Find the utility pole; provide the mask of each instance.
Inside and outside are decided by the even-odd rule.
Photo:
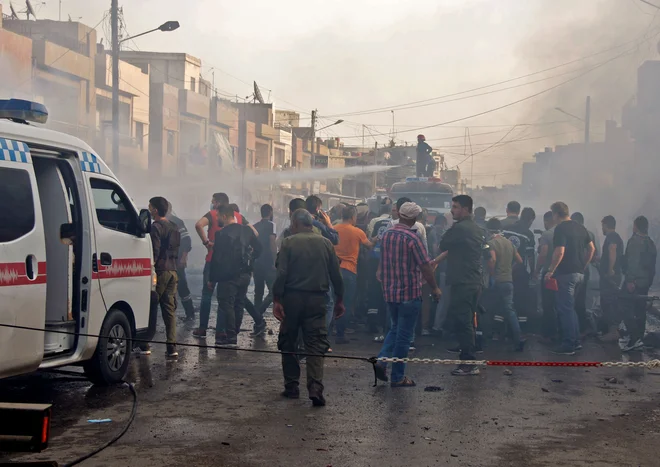
[[[119,48],[118,25],[118,0],[111,0],[111,31],[112,53],[112,164],[115,175],[118,175],[120,162],[119,161]]]
[[[374,165],[377,166],[378,164],[378,143],[376,140],[375,144],[374,159]],[[375,194],[377,190],[377,173],[378,172],[374,171],[373,182],[373,193]]]
[[[364,150],[365,146],[365,126],[363,123],[362,128],[362,147]]]
[[[584,135],[585,146],[589,145],[590,141],[590,116],[591,112],[590,105],[590,96],[586,97],[585,121],[585,137]]]
[[[316,114],[317,110],[312,110],[311,115],[311,158],[310,160],[311,164],[311,168],[315,168],[315,134]]]

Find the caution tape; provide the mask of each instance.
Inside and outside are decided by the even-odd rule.
[[[467,360],[444,359],[414,358],[379,357],[375,359],[379,362],[388,363],[432,364],[450,365],[500,366],[537,367],[614,367],[621,368],[626,367],[651,369],[660,368],[660,359],[655,359],[643,362],[582,362],[532,361]]]

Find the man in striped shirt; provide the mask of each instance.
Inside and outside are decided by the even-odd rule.
[[[414,203],[409,202],[402,205],[399,211],[399,223],[383,234],[381,250],[381,264],[378,277],[382,283],[384,296],[391,320],[391,327],[384,341],[379,357],[407,358],[415,327],[422,302],[422,275],[432,289],[432,294],[435,300],[440,300],[441,292],[436,283],[434,275],[434,263],[428,256],[426,247],[412,228],[421,212],[421,208]],[[391,387],[415,387],[414,381],[405,376],[405,363],[392,364]],[[379,380],[388,381],[387,364],[381,362],[376,365],[376,373]]]

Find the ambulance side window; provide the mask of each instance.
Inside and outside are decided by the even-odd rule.
[[[96,213],[99,223],[104,227],[132,235],[138,235],[137,220],[137,215],[129,201],[127,196],[119,186],[109,181],[95,178],[91,178],[90,180]]]
[[[35,219],[34,202],[29,174],[26,170],[2,167],[0,167],[0,243],[4,243],[19,239],[33,230],[35,223]]]

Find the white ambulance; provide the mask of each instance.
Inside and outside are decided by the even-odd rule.
[[[122,380],[128,368],[133,337],[153,336],[156,319],[150,319],[150,301],[155,281],[149,232],[151,220],[148,210],[139,211],[119,182],[100,157],[84,142],[74,137],[37,126],[32,123],[46,123],[47,111],[42,104],[13,99],[0,101],[0,378],[66,365],[82,365],[88,378],[97,384],[111,384]],[[43,332],[8,327],[2,325],[21,326],[47,330]],[[84,334],[107,336],[99,339]]]

